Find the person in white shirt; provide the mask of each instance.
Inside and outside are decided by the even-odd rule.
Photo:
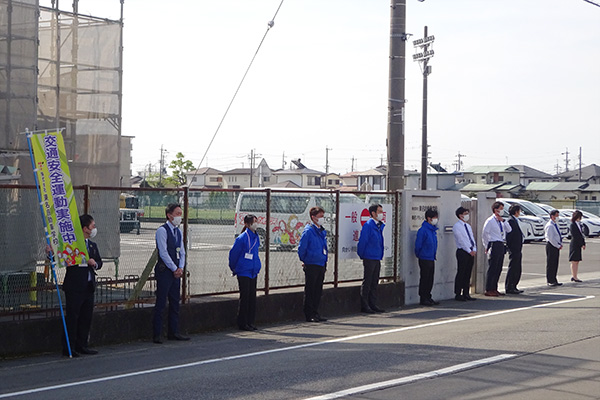
[[[550,219],[544,227],[546,244],[546,275],[548,286],[561,286],[562,284],[557,281],[557,274],[559,263],[560,250],[562,249],[562,237],[556,221],[557,221],[559,214],[559,210],[552,210],[550,213]]]
[[[504,206],[502,202],[497,201],[492,204],[492,210],[493,214],[485,221],[482,234],[482,240],[486,254],[488,254],[488,258],[489,266],[487,271],[485,296],[490,296],[497,297],[504,294],[497,291],[498,283],[502,271],[502,267],[506,250],[505,244],[506,234],[513,230],[510,226],[501,216]]]
[[[459,219],[453,226],[453,231],[455,242],[457,249],[456,253],[457,263],[457,272],[455,280],[455,299],[458,301],[477,300],[470,296],[470,281],[472,269],[477,249],[472,229],[468,223],[469,219],[469,210],[461,206],[454,212]]]

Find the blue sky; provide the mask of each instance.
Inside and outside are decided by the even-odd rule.
[[[547,172],[555,172],[557,162],[564,170],[564,152],[568,148],[573,168],[581,146],[584,164],[600,163],[600,8],[579,0],[425,0],[407,0],[407,32],[415,34],[407,44],[406,121],[406,168],[416,169],[420,167],[422,78],[418,64],[412,61],[412,40],[422,36],[424,24],[435,37],[435,55],[430,62],[428,126],[431,161],[452,168],[459,150],[465,165],[526,164]],[[283,159],[301,158],[309,168],[325,170],[325,146],[332,149],[329,154],[330,170],[342,173],[350,171],[353,156],[358,171],[375,167],[386,154],[389,29],[389,0],[285,0],[252,68],[203,165],[225,170],[247,165],[251,148],[264,157],[272,168],[281,168]],[[243,74],[281,0],[178,0],[169,2],[154,0],[125,0],[123,134],[134,136],[134,171],[159,160],[161,144],[168,150],[168,160],[180,151],[198,164]],[[119,0],[80,0],[80,12],[118,19]]]

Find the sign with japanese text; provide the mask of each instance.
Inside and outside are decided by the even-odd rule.
[[[43,132],[34,134],[30,136],[36,174],[41,197],[42,210],[47,232],[58,266],[63,267],[74,265],[87,265],[87,252],[74,195],[73,187],[68,166],[63,138],[60,132]]]
[[[439,212],[440,206],[440,201],[441,201],[439,197],[429,197],[413,196],[410,211],[410,230],[417,231],[421,227],[422,223],[425,219],[424,215],[427,209],[433,209]]]
[[[370,217],[367,204],[346,203],[340,204],[338,254],[339,259],[358,259],[357,248],[358,242],[363,225],[367,222]],[[383,233],[384,239],[384,257],[392,257],[392,240],[393,206],[390,204],[382,204],[384,215],[383,221],[385,225]]]

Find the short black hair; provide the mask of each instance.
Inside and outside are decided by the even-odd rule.
[[[88,214],[84,214],[80,216],[80,223],[82,228],[84,227],[88,227],[88,229],[90,225],[94,220],[94,218],[90,215]]]
[[[559,211],[556,209],[553,210],[549,212],[551,213],[549,213],[551,217],[552,216],[559,215]]]
[[[460,215],[464,214],[465,212],[469,212],[469,210],[461,206],[461,207],[458,208],[455,213],[458,218],[460,218]]]
[[[370,209],[368,209],[371,215],[372,215],[372,213],[377,211],[379,207],[382,207],[381,204],[373,204],[368,208]]]
[[[512,217],[513,216],[518,212],[521,211],[521,206],[518,204],[512,204],[509,208],[509,213]]]
[[[497,201],[493,203],[492,208],[493,213],[495,210],[500,208],[501,206],[503,209],[504,205],[502,202],[498,201]]]
[[[438,216],[438,211],[432,208],[428,208],[425,213],[425,219],[433,218]]]
[[[165,211],[165,215],[168,219],[167,214],[172,214],[175,210],[177,208],[181,208],[180,204],[176,203],[170,203],[166,206]]]
[[[311,216],[315,216],[319,214],[320,213],[325,213],[325,211],[322,207],[318,206],[313,206],[315,207],[311,207],[311,208],[309,211],[309,215]]]

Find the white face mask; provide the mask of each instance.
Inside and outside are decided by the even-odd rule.
[[[97,234],[97,228],[93,228],[90,233],[89,237],[92,238],[94,238]]]
[[[258,223],[255,222],[251,224],[249,228],[251,229],[249,230],[256,231],[257,227],[258,227]]]
[[[470,215],[468,214],[464,215],[463,216],[463,220],[464,222],[468,222],[470,217]]]
[[[384,214],[382,213],[378,213],[377,215],[377,219],[378,221],[382,221],[384,217]]]
[[[321,218],[317,218],[317,225],[322,226],[325,222],[325,218],[323,217],[319,217]]]
[[[182,220],[182,216],[175,216],[171,222],[175,227],[177,227],[181,224]]]
[[[433,225],[437,225],[438,221],[438,218],[434,218],[431,220],[431,224]]]

